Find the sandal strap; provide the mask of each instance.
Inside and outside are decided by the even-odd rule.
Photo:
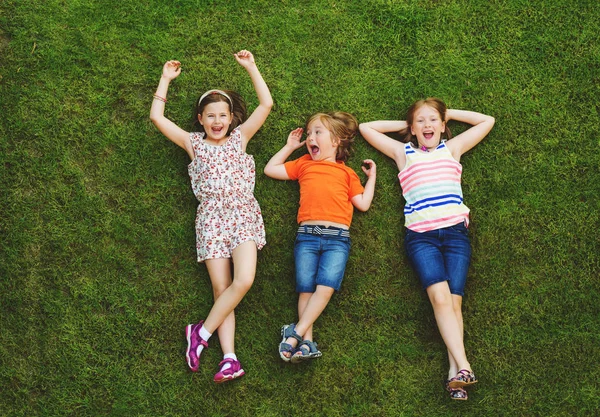
[[[292,337],[298,341],[298,342],[302,342],[302,337],[297,334],[295,330],[295,324],[293,323],[288,326],[284,328],[283,336],[286,338]]]
[[[305,341],[302,341],[301,345],[304,345],[308,347],[309,349],[309,353],[314,353],[318,352],[318,347],[316,342],[308,340],[303,340]]]
[[[309,345],[304,341],[299,345],[297,347],[295,355],[298,351],[301,352],[302,356],[305,356],[310,354],[311,353],[311,349]]]
[[[478,381],[473,371],[466,369],[461,369],[457,374],[452,380],[459,380],[464,381],[469,383]]]
[[[287,343],[283,342],[281,344],[280,342],[279,348],[280,352],[294,352],[295,350],[295,348],[291,345]]]
[[[241,365],[239,361],[231,358],[226,358],[221,361],[218,366],[219,370],[229,375],[237,372],[241,369]],[[224,364],[230,364],[229,368],[223,371],[222,369]]]

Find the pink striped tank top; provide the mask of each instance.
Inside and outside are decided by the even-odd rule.
[[[405,227],[416,232],[424,232],[451,226],[464,222],[467,226],[469,221],[469,209],[464,205],[461,184],[462,165],[454,159],[445,143],[441,143],[436,149],[430,152],[424,152],[416,150],[409,144],[405,144],[406,165],[398,175],[404,197],[406,201],[404,210],[405,218]]]

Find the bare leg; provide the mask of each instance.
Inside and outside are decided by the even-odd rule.
[[[306,306],[303,310],[299,322],[295,325],[296,332],[300,335],[304,336],[304,340],[308,338],[306,332],[309,331],[312,338],[312,326],[324,310],[335,291],[334,289],[326,286],[318,285],[317,286],[315,293],[301,293],[304,294],[310,294]],[[298,341],[294,338],[289,337],[285,342],[295,347],[298,345]],[[299,301],[299,309],[300,307],[300,299]]]
[[[208,272],[211,280],[215,302],[232,283],[231,270],[231,260],[226,258],[219,258],[205,261]],[[234,353],[235,317],[234,310],[224,320],[217,330],[222,350],[224,354],[229,353]]]
[[[298,306],[298,314],[299,320],[301,319],[306,308],[311,297],[314,293],[300,293],[299,295]],[[306,340],[311,340],[312,342],[312,324],[302,337]]]
[[[451,356],[454,360],[454,364],[457,368],[471,370],[470,364],[467,360],[463,343],[462,326],[459,322],[454,310],[452,297],[447,282],[442,282],[434,284],[427,288],[427,292],[434,311],[434,315],[441,335]]]
[[[256,269],[257,251],[256,245],[254,241],[249,241],[240,245],[233,250],[232,256],[234,267],[234,275],[233,280],[220,295],[216,300],[209,314],[204,323],[205,329],[212,333],[221,326],[250,289],[253,283]],[[211,276],[211,281],[226,282],[226,277],[217,273],[226,269],[217,262],[215,267],[217,275],[214,281],[212,275],[213,265],[217,260],[212,260],[209,267],[209,261],[207,260],[207,267]],[[225,326],[235,326],[234,318],[233,321]],[[233,340],[230,345],[233,346]]]
[[[464,331],[462,309],[462,296],[452,294],[453,309],[459,325],[461,335],[464,339]],[[455,376],[460,369],[456,361],[449,350],[448,355],[450,367],[449,366],[448,380]]]

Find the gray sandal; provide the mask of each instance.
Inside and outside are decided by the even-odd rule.
[[[286,362],[290,362],[292,357],[296,351],[296,349],[285,341],[290,337],[295,338],[298,342],[302,342],[302,338],[296,333],[295,328],[295,324],[293,323],[289,325],[284,325],[281,329],[281,333],[282,339],[279,345],[279,354],[282,360]],[[284,353],[291,353],[290,357],[285,356]]]
[[[318,358],[322,356],[322,352],[319,351],[317,343],[309,340],[303,340],[297,348],[291,359],[291,363],[296,363],[312,359]]]

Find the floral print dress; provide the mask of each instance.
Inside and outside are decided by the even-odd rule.
[[[253,156],[242,151],[241,131],[236,127],[222,146],[209,145],[204,138],[205,133],[191,132],[190,137],[195,157],[188,166],[193,192],[199,202],[196,219],[196,245],[198,263],[207,259],[224,258],[231,258],[233,249],[243,243],[251,240],[256,242],[257,248],[261,249],[266,243],[264,225],[259,204],[253,195],[255,184],[255,164]]]

